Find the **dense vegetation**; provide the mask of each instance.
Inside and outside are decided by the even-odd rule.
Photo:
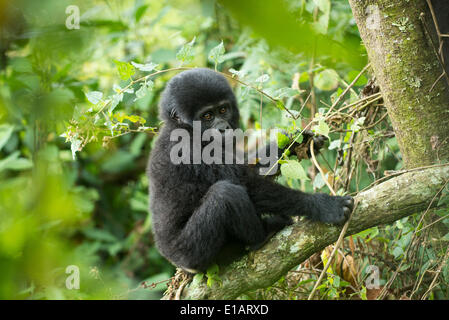
[[[184,68],[209,67],[227,75],[239,99],[243,128],[282,128],[292,134],[307,128],[329,136],[328,148],[317,157],[323,175],[308,158],[299,163],[293,149],[282,162],[280,182],[307,191],[330,192],[328,184],[339,194],[354,194],[386,175],[385,170],[400,170],[403,164],[395,136],[376,86],[372,81],[360,37],[347,1],[313,0],[293,0],[286,7],[268,0],[263,8],[254,1],[217,3],[211,0],[43,1],[0,2],[1,21],[0,48],[0,299],[159,299],[176,269],[156,251],[151,231],[151,215],[148,211],[148,180],[145,174],[146,163],[160,124],[157,107],[160,93],[169,78]],[[331,269],[319,288],[321,299],[353,298],[358,299],[376,298],[381,289],[367,289],[365,281],[370,276],[370,264],[378,267],[381,287],[389,284],[383,295],[436,298],[449,298],[449,266],[444,264],[449,237],[447,209],[431,211],[423,223],[417,214],[391,224],[372,228],[346,240],[336,259],[338,266]],[[245,298],[280,298],[299,299],[307,297],[329,254],[330,246],[288,274],[270,288],[249,293]],[[67,267],[75,265],[80,269],[80,290],[67,290]],[[76,4],[81,16],[79,29],[69,29],[66,24],[77,24],[65,8]],[[442,266],[438,285],[427,293],[435,270]],[[443,196],[440,203],[449,201]]]

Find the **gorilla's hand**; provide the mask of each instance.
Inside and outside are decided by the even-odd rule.
[[[315,201],[313,207],[311,214],[312,219],[327,223],[338,224],[343,224],[348,218],[354,207],[354,199],[349,196],[330,196],[326,194],[320,194],[314,194],[313,196]]]
[[[309,142],[312,138],[314,143],[313,142],[314,147],[313,152],[314,150],[314,154],[318,154],[323,146],[324,146],[324,144],[328,139],[326,136],[322,135],[315,135],[313,131],[311,130],[305,130],[302,135],[303,135],[303,143],[304,143],[308,146],[307,151],[307,155],[310,159],[311,155]]]
[[[320,150],[324,145],[324,143],[329,139],[323,135],[315,135],[312,130],[305,130],[302,133],[303,138],[301,143],[296,142],[292,145],[291,150],[295,152],[298,157],[298,160],[311,158],[310,143],[313,138],[314,145],[314,154],[319,154]],[[292,134],[283,133],[290,138],[290,143],[286,146],[290,145],[301,131],[298,131]]]

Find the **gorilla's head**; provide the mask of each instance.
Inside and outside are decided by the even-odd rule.
[[[235,97],[231,88],[228,82],[224,76],[212,70],[204,68],[198,68],[182,72],[173,77],[168,83],[162,95],[160,103],[160,115],[163,120],[178,123],[186,124],[192,126],[193,121],[201,121],[202,130],[213,128],[223,131],[225,129],[234,129],[238,128],[239,123],[239,113]]]

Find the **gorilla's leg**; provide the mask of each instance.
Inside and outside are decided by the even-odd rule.
[[[177,250],[176,254],[171,257],[175,264],[190,272],[195,271],[204,271],[209,265],[226,242],[230,240],[236,240],[250,246],[263,242],[267,235],[267,231],[261,219],[256,213],[255,209],[248,196],[247,192],[243,186],[234,184],[226,180],[221,180],[211,186],[198,207],[186,223],[183,229],[177,238],[176,244]]]

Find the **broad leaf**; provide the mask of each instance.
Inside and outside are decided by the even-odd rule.
[[[294,160],[287,160],[282,163],[281,168],[281,174],[287,178],[297,179],[304,180],[310,180],[307,176],[305,171],[302,166],[298,161]]]
[[[149,72],[154,70],[160,65],[152,62],[145,64],[141,64],[133,62],[130,63],[133,65],[133,66],[141,71],[144,71]]]
[[[3,147],[8,141],[13,131],[14,127],[14,126],[7,124],[4,124],[0,125],[0,151]]]
[[[101,100],[103,96],[103,93],[99,91],[92,91],[85,94],[89,102],[90,102],[95,105],[99,103]]]
[[[116,65],[121,79],[124,80],[128,80],[131,76],[135,74],[135,70],[134,66],[127,62],[117,61],[119,60],[113,60]]]
[[[223,57],[225,53],[225,50],[224,45],[222,40],[221,43],[217,46],[210,50],[208,57],[209,61],[214,63],[216,68],[218,64],[224,61]]]
[[[176,59],[181,62],[181,66],[182,65],[187,62],[187,63],[193,60],[194,56],[193,48],[194,42],[195,44],[196,37],[194,37],[193,40],[186,44],[180,49],[176,55]]]

